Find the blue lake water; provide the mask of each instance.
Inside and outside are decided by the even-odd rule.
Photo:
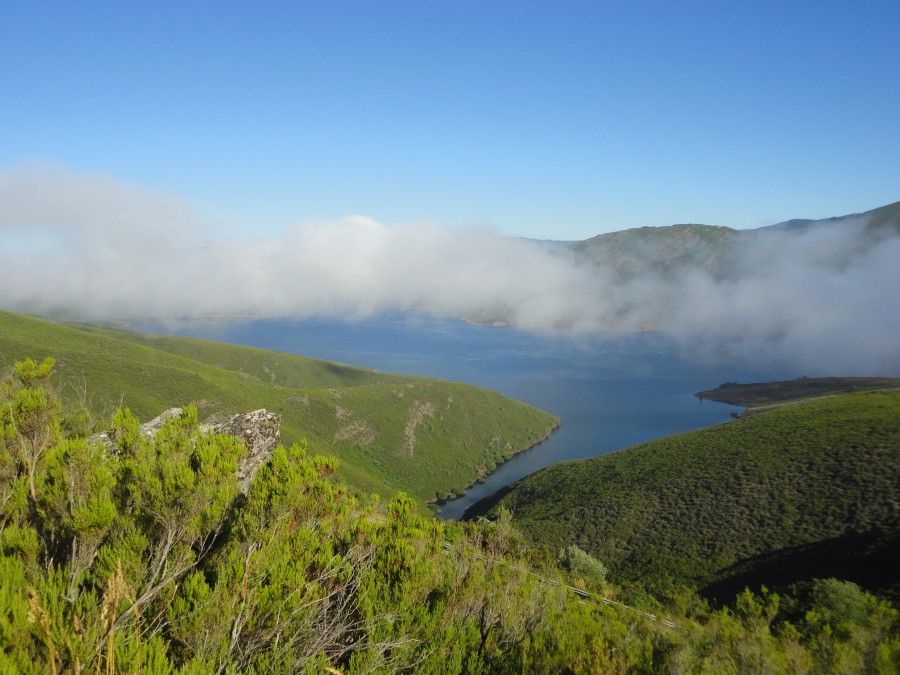
[[[432,376],[489,388],[561,416],[563,426],[548,439],[499,467],[484,483],[474,486],[466,495],[445,505],[440,514],[446,518],[459,518],[470,505],[510,483],[555,462],[592,457],[652,439],[727,421],[736,408],[695,398],[693,393],[729,381],[756,381],[780,377],[759,367],[730,363],[710,354],[710,358],[686,357],[673,341],[655,333],[611,334],[578,340],[558,335],[539,335],[508,328],[471,325],[463,321],[425,317],[392,316],[362,321],[269,319],[215,320],[189,320],[166,324],[148,321],[132,325],[136,331],[179,334],[269,349],[372,368],[382,371]]]

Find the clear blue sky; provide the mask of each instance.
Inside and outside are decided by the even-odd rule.
[[[433,221],[450,226],[489,224],[509,234],[574,240],[625,227],[697,222],[750,228],[794,217],[822,217],[869,209],[900,199],[900,2],[761,1],[553,2],[432,1],[300,2],[34,2],[5,2],[0,9],[0,170],[14,170],[31,162],[56,163],[71,171],[105,174],[127,184],[175,194],[229,226],[263,236],[291,224],[362,214],[391,225]]]

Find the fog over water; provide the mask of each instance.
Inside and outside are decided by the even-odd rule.
[[[770,233],[745,247],[726,280],[689,268],[674,277],[648,275],[621,283],[607,270],[577,260],[568,249],[505,237],[490,228],[448,228],[435,223],[395,226],[354,215],[336,222],[300,224],[263,239],[218,232],[176,197],[124,185],[111,178],[40,165],[0,172],[0,308],[37,313],[61,312],[84,319],[242,315],[363,319],[396,311],[460,317],[502,317],[518,328],[542,333],[563,326],[568,335],[596,337],[653,324],[689,351],[725,353],[726,357],[777,364],[812,375],[900,375],[900,238],[889,239],[873,246],[859,246],[865,222],[817,227],[807,232]]]

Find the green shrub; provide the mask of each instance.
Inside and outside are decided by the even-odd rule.
[[[604,564],[575,545],[570,545],[560,551],[558,559],[561,566],[573,573],[585,579],[598,585],[603,585],[606,581],[608,571]]]

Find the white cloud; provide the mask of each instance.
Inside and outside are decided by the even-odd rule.
[[[0,171],[0,231],[41,228],[83,232],[115,241],[119,239],[128,242],[141,235],[154,239],[159,233],[180,238],[196,232],[201,227],[187,203],[176,197],[124,184],[107,175],[71,172],[58,165],[46,164],[31,164],[21,168]]]
[[[647,276],[616,284],[606,272],[575,261],[569,252],[505,237],[488,228],[451,229],[434,224],[392,227],[363,216],[289,228],[277,237],[261,240],[231,236],[216,238],[180,199],[121,184],[110,177],[73,173],[58,167],[36,166],[0,172],[0,307],[33,312],[67,311],[84,318],[209,315],[263,315],[364,317],[387,311],[421,311],[463,317],[504,318],[523,328],[539,330],[563,325],[577,334],[612,327],[629,330],[651,322],[679,337],[685,345],[702,352],[708,345],[737,344],[742,355],[780,360],[813,373],[900,373],[900,239],[866,250],[858,249],[859,233],[852,228],[824,228],[801,235],[770,233],[757,239],[734,264],[733,278],[718,281],[696,269],[673,280]]]

